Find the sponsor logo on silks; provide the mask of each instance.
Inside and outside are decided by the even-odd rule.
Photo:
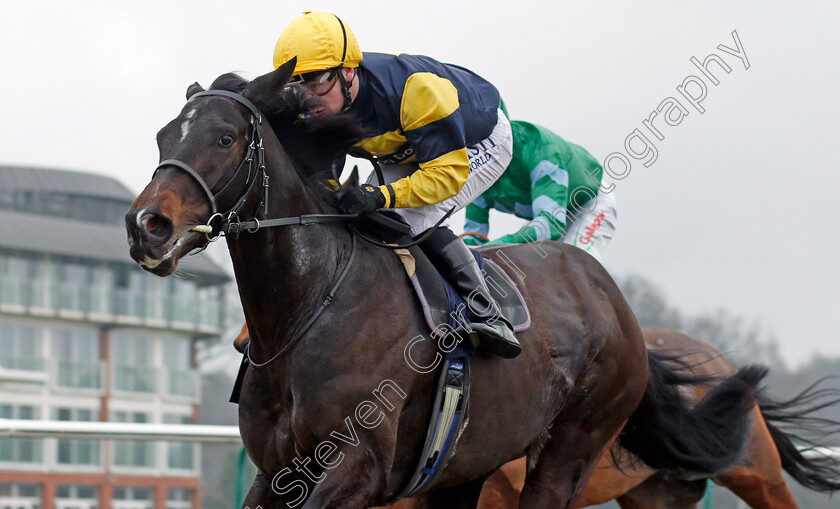
[[[497,146],[492,138],[488,138],[474,145],[467,147],[470,164],[469,173],[471,174],[476,170],[484,165],[492,159],[494,158],[489,151]],[[489,145],[484,145],[486,141]]]
[[[413,156],[415,152],[413,148],[408,146],[400,152],[383,157],[378,158],[378,162],[381,164],[398,164],[408,159]]]
[[[492,154],[486,153],[478,157],[470,160],[470,166],[469,173],[472,173],[479,168],[485,165],[489,161],[493,158]]]
[[[591,224],[585,228],[585,234],[578,241],[582,244],[589,244],[597,231],[601,227],[603,219],[605,218],[605,211],[596,216]]]

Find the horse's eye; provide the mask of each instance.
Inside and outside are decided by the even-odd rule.
[[[225,147],[228,147],[233,143],[234,139],[232,136],[228,135],[224,135],[219,139],[218,144]]]

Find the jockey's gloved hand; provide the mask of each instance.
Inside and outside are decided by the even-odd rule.
[[[379,188],[368,184],[368,185],[344,188],[338,191],[335,195],[338,203],[338,208],[345,213],[357,214],[374,211],[385,206],[386,202],[386,198]]]

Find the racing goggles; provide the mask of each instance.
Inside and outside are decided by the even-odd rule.
[[[315,95],[322,96],[330,92],[337,82],[336,76],[340,70],[340,66],[323,71],[317,71],[301,74],[292,78],[291,82],[299,84]]]

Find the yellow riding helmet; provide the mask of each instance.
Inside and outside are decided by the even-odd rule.
[[[306,11],[286,27],[280,36],[274,49],[273,62],[275,69],[297,56],[297,62],[293,75],[329,69],[341,66],[351,68],[357,67],[362,60],[362,52],[352,31],[335,15],[330,13]]]

